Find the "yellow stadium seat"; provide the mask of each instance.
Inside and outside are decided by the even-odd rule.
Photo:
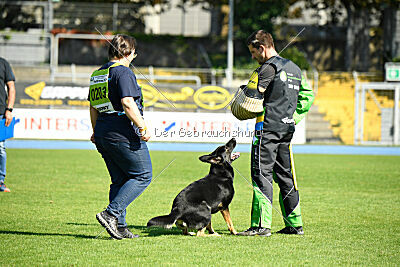
[[[334,72],[320,73],[319,82],[318,93],[314,104],[318,106],[319,111],[325,115],[324,118],[329,121],[333,132],[335,136],[339,137],[344,144],[354,144],[354,110],[355,106],[354,99],[354,93],[355,83],[352,73]],[[390,107],[394,105],[392,101],[387,97],[375,94],[374,91],[370,91],[372,95],[366,96],[366,111],[364,115],[364,136],[365,140],[374,141],[379,141],[381,135],[380,108],[377,104],[374,99],[375,98],[381,107]],[[361,81],[376,81],[375,77],[362,77]]]

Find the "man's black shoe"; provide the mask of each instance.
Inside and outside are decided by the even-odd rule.
[[[96,216],[96,218],[101,225],[106,228],[107,232],[111,235],[110,236],[116,239],[120,239],[124,238],[119,234],[117,227],[118,222],[117,217],[114,216],[110,214],[106,211],[105,211],[98,213]]]
[[[137,238],[140,236],[136,234],[134,234],[126,227],[118,227],[118,231],[119,235],[123,237],[124,238]]]
[[[282,229],[275,233],[282,234],[289,234],[304,235],[304,231],[302,226],[297,227],[293,227],[287,226],[289,227],[286,227]]]
[[[271,231],[269,228],[257,227],[251,227],[245,231],[237,233],[237,235],[244,236],[262,236],[266,237],[271,236]]]

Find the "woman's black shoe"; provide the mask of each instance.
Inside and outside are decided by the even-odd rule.
[[[126,227],[118,227],[118,231],[119,235],[123,237],[124,238],[137,238],[140,236],[136,234],[134,234]]]
[[[117,227],[118,223],[117,217],[114,216],[110,214],[106,211],[105,211],[98,213],[96,216],[96,218],[101,225],[106,228],[107,232],[111,235],[110,236],[116,239],[120,239],[124,238],[119,234]]]

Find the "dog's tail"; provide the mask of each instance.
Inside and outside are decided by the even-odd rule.
[[[172,227],[178,218],[180,214],[180,213],[177,209],[173,209],[169,215],[159,216],[153,218],[148,221],[147,226],[147,227],[160,226],[158,227],[168,228],[168,229]]]

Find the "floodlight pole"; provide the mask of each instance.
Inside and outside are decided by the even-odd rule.
[[[113,19],[112,17],[113,25],[113,31],[116,32],[117,30],[118,14],[118,3],[113,3]]]
[[[48,29],[49,33],[53,28],[53,19],[54,13],[53,4],[53,0],[48,0]]]
[[[227,78],[227,86],[230,87],[232,86],[233,74],[233,48],[234,50],[233,43],[233,27],[234,7],[234,0],[229,0],[229,20],[228,37],[227,66],[226,76]]]

